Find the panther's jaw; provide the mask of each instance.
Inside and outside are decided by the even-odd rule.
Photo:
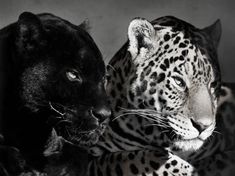
[[[102,124],[97,125],[95,128],[91,128],[86,130],[82,130],[78,128],[80,127],[76,127],[71,124],[67,126],[62,126],[59,130],[58,128],[56,129],[57,133],[67,141],[75,145],[77,145],[81,147],[85,147],[93,145],[98,142],[99,137],[102,135],[107,125],[102,123]]]
[[[99,139],[99,137],[103,134],[104,130],[104,128],[100,127],[96,128],[98,129],[89,130],[91,131],[82,132],[78,135],[71,136],[66,140],[68,140],[73,143],[73,144],[78,145],[81,147],[85,147],[89,146],[88,147],[93,145],[97,143]]]
[[[68,111],[66,111],[67,107],[60,104],[59,105],[55,103],[49,102],[49,106],[51,111],[55,114],[54,118],[50,117],[51,124],[55,129],[59,135],[63,137],[66,140],[74,144],[82,147],[83,146],[89,146],[95,144],[103,133],[108,123],[108,119],[105,119],[102,123],[98,122],[100,121],[94,114],[90,113],[85,113],[84,117],[71,113],[71,109]],[[72,111],[76,113],[77,110]]]

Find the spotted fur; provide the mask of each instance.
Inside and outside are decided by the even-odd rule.
[[[212,25],[203,29],[198,29],[190,24],[176,18],[167,16],[157,19],[151,22],[141,18],[134,19],[130,24],[128,30],[128,41],[117,53],[109,63],[108,70],[111,77],[107,86],[108,93],[111,98],[111,102],[114,113],[114,119],[112,120],[97,146],[91,150],[92,155],[102,156],[92,163],[90,171],[97,168],[94,174],[103,175],[114,175],[121,170],[125,174],[132,175],[189,175],[204,174],[206,168],[202,161],[209,163],[215,155],[215,152],[222,151],[224,143],[221,135],[214,133],[216,125],[216,114],[221,85],[220,71],[216,52],[220,37],[221,29],[219,20]],[[162,155],[154,155],[154,153],[159,147],[169,152],[163,156],[170,160],[173,156],[180,164],[178,168],[179,173],[173,173],[168,168],[165,174],[160,168],[166,168],[168,161],[162,163],[158,162],[159,166],[155,171],[144,171],[145,166],[141,161],[141,156],[149,161],[161,161]],[[124,159],[115,163],[122,163],[122,167],[114,164],[109,159],[118,156],[119,151]],[[128,156],[133,155],[139,159],[132,161]],[[189,165],[190,170],[185,171],[181,168]],[[134,163],[136,169],[127,168]],[[146,157],[145,152],[150,152],[150,156]]]
[[[171,175],[184,175],[184,176],[196,174],[193,167],[188,162],[173,154],[166,151],[160,150],[151,151],[147,150],[140,150],[142,151],[124,152],[110,153],[106,155],[103,155],[97,159],[92,163],[90,167],[90,171],[89,175],[91,176],[95,175],[104,176],[122,176],[126,175],[131,176],[135,176],[139,175],[144,176],[155,176],[160,175],[164,176]]]
[[[134,150],[145,148],[153,149],[153,146],[164,146],[172,149],[176,148],[183,151],[193,151],[200,148],[213,131],[215,126],[215,114],[220,84],[220,77],[216,51],[217,44],[212,45],[213,37],[219,40],[220,34],[217,36],[210,37],[207,29],[214,28],[214,33],[219,32],[219,21],[210,27],[200,30],[189,24],[173,17],[163,17],[150,23],[144,19],[134,19],[130,24],[128,32],[129,42],[114,56],[109,65],[109,71],[111,78],[108,84],[107,89],[110,95],[115,118],[109,126],[103,138],[105,142],[101,139],[100,144],[105,150],[110,151]],[[184,148],[186,143],[189,148]]]

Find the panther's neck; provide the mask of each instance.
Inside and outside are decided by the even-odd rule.
[[[43,155],[43,152],[48,139],[48,137],[51,132],[51,127],[45,124],[45,119],[48,115],[44,113],[38,113],[37,115],[28,111],[24,109],[18,110],[13,111],[9,109],[6,113],[4,117],[4,126],[3,133],[7,144],[14,146],[20,150],[26,160],[27,164],[29,164],[37,169],[41,170],[46,162],[46,160]],[[16,107],[11,109],[17,109]],[[6,110],[8,108],[3,108]]]

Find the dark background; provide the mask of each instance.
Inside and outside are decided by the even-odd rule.
[[[167,15],[173,15],[186,21],[189,22],[198,27],[204,27],[213,23],[216,19],[221,18],[223,30],[222,39],[219,48],[219,53],[223,79],[227,81],[235,81],[235,55],[235,19],[235,0],[4,0],[6,1],[0,0],[0,28],[1,28],[12,22],[16,21],[20,13],[24,11],[30,11],[35,13],[48,12],[52,13],[68,20],[75,24],[80,24],[85,19],[89,19],[92,28],[91,28],[90,32],[101,50],[103,54],[106,64],[110,59],[126,40],[128,25],[132,18],[137,17],[144,17],[149,20],[152,20],[159,17]]]

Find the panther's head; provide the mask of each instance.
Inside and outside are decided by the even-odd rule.
[[[55,128],[57,133],[69,141],[81,145],[90,145],[96,143],[98,138],[104,130],[111,112],[107,97],[105,90],[106,73],[104,63],[100,52],[93,40],[83,27],[74,25],[60,18],[50,14],[44,14],[36,15],[26,12],[21,14],[16,25],[15,46],[14,50],[17,50],[15,57],[19,69],[20,79],[20,92],[24,105],[33,113],[48,112],[48,116],[47,120],[48,124]]]
[[[220,88],[220,75],[216,51],[220,36],[221,25],[219,21],[204,29],[199,29],[185,22],[173,17],[166,17],[156,20],[151,23],[144,19],[137,18],[130,23],[128,31],[129,45],[128,50],[134,66],[129,81],[128,90],[128,100],[130,104],[140,109],[150,110],[144,112],[149,114],[149,118],[153,119],[153,122],[159,125],[161,129],[172,142],[173,146],[184,151],[196,150],[200,148],[206,140],[212,134],[215,127],[215,118],[218,95],[218,91]]]

